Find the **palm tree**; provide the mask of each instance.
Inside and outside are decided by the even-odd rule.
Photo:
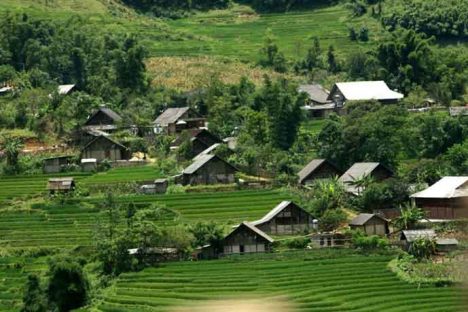
[[[349,184],[356,187],[358,195],[359,194],[360,194],[369,186],[373,183],[375,182],[375,180],[373,176],[369,174],[365,175],[363,175],[359,177],[355,177],[351,176],[352,180],[352,181],[349,182]]]

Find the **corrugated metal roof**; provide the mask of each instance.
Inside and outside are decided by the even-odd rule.
[[[211,146],[204,150],[192,159],[195,160],[199,157],[203,155],[207,155],[210,154],[217,148],[222,144],[220,143],[216,143],[212,145]]]
[[[403,94],[396,92],[390,89],[384,81],[358,81],[354,82],[344,82],[336,83],[335,85],[340,91],[342,93],[346,100],[392,100],[401,99],[405,96]]]
[[[299,92],[305,92],[312,101],[319,103],[325,104],[330,102],[330,100],[328,100],[329,92],[329,91],[325,89],[319,84],[310,84],[308,85],[300,85],[298,89]]]
[[[251,222],[252,225],[256,226],[260,224],[262,224],[269,221],[273,218],[284,209],[289,206],[292,202],[290,201],[283,201],[280,203],[266,214],[262,219]]]
[[[437,236],[436,235],[435,231],[431,229],[427,229],[423,230],[403,230],[402,232],[407,242],[412,242],[419,238],[433,239]]]
[[[458,245],[459,243],[457,239],[453,238],[439,238],[436,240],[436,244],[439,245]]]
[[[468,176],[450,176],[448,177],[444,177],[437,182],[431,186],[420,192],[411,195],[412,198],[449,198],[464,197],[468,197]]]
[[[208,162],[216,156],[208,154],[209,155],[202,155],[194,160],[194,162],[186,168],[184,169],[183,174],[192,174],[194,173],[202,167]]]
[[[376,214],[362,213],[358,215],[355,218],[349,222],[349,225],[356,225],[358,226],[363,225],[371,219],[371,218],[376,217],[382,220],[387,221],[386,219]]]
[[[175,123],[175,122],[191,108],[188,107],[181,107],[177,108],[167,108],[163,113],[158,116],[154,122],[154,123],[159,125],[162,126],[166,126],[169,124]]]
[[[75,84],[67,84],[65,85],[59,85],[58,88],[58,94],[63,95],[65,95],[69,93],[75,86]]]

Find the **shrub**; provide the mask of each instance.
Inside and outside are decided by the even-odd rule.
[[[420,261],[425,259],[429,259],[435,252],[436,248],[436,244],[435,240],[426,238],[425,237],[421,237],[416,239],[411,243],[409,247],[408,252],[410,254],[418,260]]]
[[[310,240],[309,238],[301,237],[297,238],[294,238],[286,241],[286,246],[291,249],[303,249],[307,248],[308,244],[309,244]]]
[[[356,248],[365,251],[367,251],[379,249],[386,249],[388,248],[389,244],[388,240],[375,235],[368,236],[361,232],[361,231],[357,231],[352,234],[351,244]]]

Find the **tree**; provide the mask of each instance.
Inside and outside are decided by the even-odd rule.
[[[86,304],[88,300],[89,284],[88,279],[80,263],[73,259],[65,257],[56,257],[51,260],[49,264],[49,270],[47,274],[49,278],[49,284],[47,289],[47,293],[50,306],[55,307],[60,312],[65,312],[82,307]]]
[[[367,42],[369,39],[369,28],[368,30],[367,26],[362,26],[359,30],[359,32],[358,37],[360,41]]]
[[[400,215],[393,220],[393,223],[395,227],[401,230],[406,230],[411,229],[421,220],[425,217],[424,211],[418,208],[412,203],[400,207]]]
[[[1,146],[1,149],[3,149],[6,155],[6,173],[11,174],[15,174],[19,172],[19,164],[18,162],[19,154],[23,145],[22,141],[20,139],[11,137],[5,137]]]
[[[28,277],[25,288],[23,298],[23,307],[21,308],[21,312],[47,312],[47,300],[45,296],[44,290],[40,282],[40,278],[37,275],[31,274]]]
[[[224,237],[224,232],[222,227],[218,225],[214,222],[198,222],[190,227],[189,228],[189,232],[195,237],[193,247],[198,247],[203,246],[207,244],[211,245],[214,249],[215,253],[222,252],[222,241]]]
[[[272,33],[271,29],[268,29],[265,37],[263,49],[262,47],[261,52],[265,55],[265,59],[261,60],[260,64],[264,66],[271,67],[278,72],[287,72],[287,63],[284,54],[280,52],[278,47],[275,42],[275,38]]]
[[[331,44],[328,49],[327,56],[328,69],[331,73],[335,73],[339,71],[339,65],[338,65],[334,51],[334,48]]]
[[[325,211],[323,215],[319,218],[319,229],[322,231],[329,232],[337,229],[347,218],[345,212],[341,209],[330,209]]]
[[[413,256],[419,261],[423,260],[424,259],[429,259],[431,255],[435,254],[436,248],[436,243],[434,239],[432,239],[424,237],[419,237],[409,244],[408,253]]]

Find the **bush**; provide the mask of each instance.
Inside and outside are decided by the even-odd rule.
[[[303,249],[307,248],[308,244],[309,244],[310,240],[309,238],[301,237],[299,238],[294,238],[286,241],[286,246],[291,249]]]
[[[351,244],[352,242],[353,247],[359,249],[363,251],[367,251],[379,249],[387,249],[389,245],[389,243],[387,239],[374,235],[368,236],[361,232],[361,231],[357,231],[352,234]]]

